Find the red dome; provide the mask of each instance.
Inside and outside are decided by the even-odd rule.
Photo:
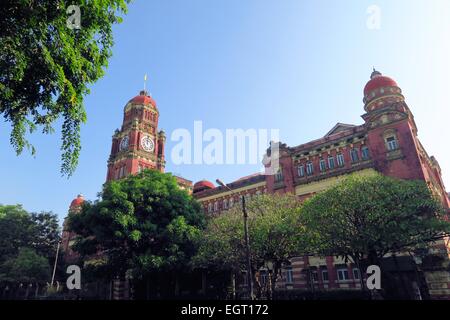
[[[139,95],[137,96],[136,96],[129,101],[130,103],[147,105],[151,104],[152,105],[155,107],[156,107],[156,103],[154,99],[150,96],[148,95],[146,91],[141,91]]]
[[[398,87],[397,83],[392,79],[386,76],[383,76],[380,72],[376,71],[375,70],[372,74],[371,79],[366,85],[364,89],[364,95],[366,96],[371,92],[374,90],[385,87]]]
[[[74,199],[71,203],[70,208],[73,208],[81,206],[84,202],[85,201],[83,195],[79,194],[81,195],[76,196],[78,197]]]
[[[205,180],[203,180],[194,184],[194,190],[205,189],[214,189],[215,187],[213,183],[209,181]]]

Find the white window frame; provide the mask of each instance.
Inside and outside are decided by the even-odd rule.
[[[386,137],[386,143],[388,151],[394,151],[398,149],[399,147],[398,141],[396,136],[395,135],[391,135],[391,136]],[[391,139],[393,140],[390,140]]]
[[[361,149],[361,156],[362,160],[366,160],[370,159],[370,151],[368,147],[367,146],[363,146]]]
[[[327,168],[326,166],[326,162],[325,159],[321,158],[319,161],[319,169],[321,172],[325,172]]]
[[[314,166],[312,162],[310,160],[306,165],[306,174],[309,175],[313,175],[314,173]]]
[[[344,154],[342,153],[338,153],[336,157],[337,159],[337,164],[340,168],[341,167],[345,166],[345,161]]]
[[[336,270],[337,274],[338,281],[345,281],[350,280],[349,275],[348,269],[346,268],[339,268]],[[344,276],[346,273],[346,277]],[[342,274],[342,278],[341,276]]]
[[[291,267],[286,267],[285,271],[286,279],[286,284],[293,284],[294,282],[293,272],[293,268]]]
[[[331,168],[331,170],[335,168],[336,167],[335,158],[333,156],[329,156],[328,159],[328,166],[330,170]]]
[[[299,165],[297,169],[298,175],[300,177],[304,177],[305,175],[305,167],[302,163],[302,165]]]
[[[282,182],[284,180],[283,173],[282,169],[280,167],[278,171],[275,175],[275,182]]]
[[[355,148],[354,148],[350,150],[350,154],[351,162],[354,163],[358,162],[360,161],[359,157],[359,153],[357,149]]]
[[[323,269],[322,271],[321,269],[321,273],[322,281],[324,282],[328,282],[329,280],[329,275],[328,270]],[[326,274],[327,279],[325,279],[324,274]]]

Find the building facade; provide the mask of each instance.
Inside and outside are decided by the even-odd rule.
[[[363,124],[357,125],[338,123],[321,138],[292,147],[278,142],[279,155],[277,159],[279,163],[279,171],[273,175],[255,174],[244,177],[227,185],[231,190],[204,180],[196,183],[192,186],[192,182],[181,177],[176,177],[180,187],[189,190],[202,205],[206,215],[217,215],[239,203],[241,195],[250,198],[265,193],[293,193],[303,200],[333,185],[351,173],[366,175],[376,172],[396,178],[424,180],[446,209],[450,208],[449,194],[445,190],[438,162],[433,156],[429,156],[418,139],[418,132],[413,115],[407,104],[400,88],[394,80],[374,70],[364,89],[364,105]],[[165,132],[158,129],[159,112],[153,98],[148,95],[146,91],[141,91],[139,95],[130,100],[124,107],[124,115],[121,130],[117,129],[112,138],[111,154],[108,161],[106,182],[139,173],[142,169],[152,169],[164,172],[165,166]],[[277,286],[283,289],[344,289],[359,288],[361,276],[355,266],[335,257],[293,257],[290,266],[286,266]],[[450,275],[449,271],[450,243],[448,238],[432,247],[438,255],[446,257],[444,268],[424,274],[430,295],[434,298],[450,298]],[[76,257],[69,247],[74,235],[64,230],[63,239],[63,248],[69,260]],[[82,204],[83,199],[78,197],[72,203],[70,209],[75,211]],[[260,274],[262,283],[266,277],[261,269]]]
[[[407,104],[400,88],[394,80],[374,70],[364,89],[364,105],[363,124],[357,125],[338,123],[321,138],[292,147],[279,142],[279,171],[271,176],[258,174],[240,179],[228,185],[232,191],[222,187],[216,187],[209,181],[200,181],[194,185],[194,196],[202,203],[205,213],[212,215],[219,214],[236,204],[242,195],[250,198],[261,193],[293,193],[303,200],[333,185],[350,173],[366,175],[376,172],[395,178],[425,181],[434,194],[439,198],[446,209],[450,208],[450,200],[443,183],[439,164],[433,156],[429,156],[420,142],[413,114]],[[356,288],[360,287],[360,276],[357,267],[335,257],[297,257],[292,259],[292,264],[286,268],[279,284],[281,288],[301,289],[315,286],[319,289]],[[441,271],[424,272],[430,295],[435,298],[450,298],[450,274],[449,270],[450,244],[448,239],[435,244],[432,249],[435,253],[446,258]],[[266,166],[271,166],[269,161]]]

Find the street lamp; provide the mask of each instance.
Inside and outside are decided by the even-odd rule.
[[[250,299],[254,301],[254,292],[253,279],[251,263],[250,252],[250,248],[248,228],[248,215],[246,209],[245,198],[242,194],[241,198],[244,222],[244,237],[246,249],[246,253],[247,275],[247,280],[249,287],[249,291]],[[216,182],[221,186],[229,190],[233,195],[233,190],[219,179],[216,179]]]

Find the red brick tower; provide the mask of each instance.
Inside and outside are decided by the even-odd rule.
[[[367,113],[362,116],[365,121],[368,131],[368,144],[371,150],[376,169],[386,175],[393,176],[404,179],[419,179],[424,180],[417,151],[417,130],[412,113],[405,102],[402,92],[395,81],[388,77],[384,76],[375,69],[371,76],[371,80],[367,83],[364,89],[364,108]]]
[[[124,115],[122,127],[114,133],[112,140],[111,154],[108,161],[107,181],[120,179],[130,174],[136,174],[145,169],[155,169],[163,172],[165,167],[164,151],[165,139],[165,134],[162,130],[158,132],[158,126],[159,112],[157,108],[156,103],[150,95],[144,90],[140,94],[129,101],[124,108]]]
[[[76,262],[79,256],[76,252],[71,249],[72,244],[76,237],[75,233],[67,229],[67,217],[66,217],[63,224],[62,243],[62,251],[64,254],[64,262],[68,264]],[[79,194],[71,203],[69,209],[69,213],[79,213],[85,200],[84,199],[83,195]]]
[[[412,112],[407,105],[401,90],[393,79],[389,78],[374,70],[369,81],[364,88],[364,108],[366,112],[363,116],[367,132],[367,141],[376,170],[386,175],[403,179],[414,179],[426,181],[431,190],[441,199],[444,206],[449,207],[448,199],[442,179],[439,165],[434,157],[429,157],[417,136],[417,129]]]

